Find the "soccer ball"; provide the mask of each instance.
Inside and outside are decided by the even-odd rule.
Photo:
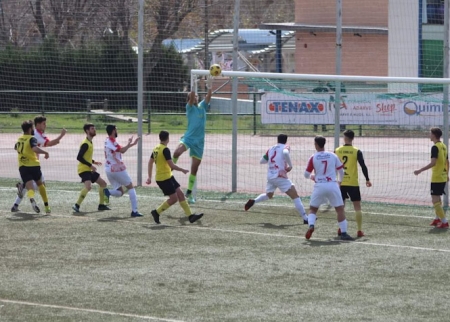
[[[220,75],[222,71],[220,65],[216,64],[212,64],[210,68],[210,72],[211,76],[218,76]]]

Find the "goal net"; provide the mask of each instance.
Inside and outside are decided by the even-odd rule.
[[[364,200],[371,201],[410,204],[429,204],[430,171],[415,176],[413,172],[429,163],[431,147],[429,133],[430,127],[440,127],[443,133],[448,132],[448,123],[443,118],[448,104],[442,89],[448,85],[449,80],[434,79],[320,75],[235,72],[223,72],[223,76],[215,79],[216,87],[220,88],[221,84],[229,82],[233,76],[238,80],[238,88],[246,86],[259,95],[256,112],[261,127],[256,136],[249,136],[251,129],[238,124],[236,149],[237,153],[237,192],[265,192],[266,166],[259,164],[260,157],[275,143],[277,135],[281,133],[288,134],[294,168],[290,175],[301,196],[309,196],[313,185],[303,175],[308,159],[315,152],[314,135],[324,135],[327,139],[326,150],[336,149],[335,142],[343,145],[342,132],[345,128],[355,131],[354,145],[362,151],[368,168],[373,187],[365,188],[365,179],[359,169],[359,179]],[[215,165],[210,172],[199,177],[199,186],[205,185],[214,190],[226,182],[231,186],[232,133],[225,138],[214,134],[207,135],[207,160],[202,171],[206,171],[208,162]],[[233,112],[233,102],[230,95],[226,98],[213,95],[210,113]],[[252,110],[252,101],[242,98],[237,100],[236,115],[239,120],[245,118]],[[339,82],[341,90],[339,108],[336,108],[336,86]],[[193,70],[192,75],[197,78],[207,75],[209,71]]]

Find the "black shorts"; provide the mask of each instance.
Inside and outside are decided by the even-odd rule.
[[[90,181],[93,183],[95,183],[98,179],[100,176],[100,174],[94,171],[88,171],[80,173],[79,172],[79,176],[81,177],[81,182]]]
[[[157,184],[164,194],[168,196],[173,194],[176,193],[176,188],[177,190],[180,186],[179,184],[173,176],[172,177],[166,180],[162,181],[156,181]]]
[[[41,168],[40,166],[35,166],[31,167],[21,166],[19,169],[20,175],[23,182],[26,183],[29,181],[33,181],[37,182],[37,181],[41,180],[42,175]]]
[[[445,194],[445,192],[446,182],[441,182],[439,183],[431,183],[431,187],[430,191],[431,195],[437,195],[441,196],[441,195]]]
[[[340,189],[343,200],[350,199],[352,202],[357,201],[361,201],[360,189],[359,186],[340,186]]]

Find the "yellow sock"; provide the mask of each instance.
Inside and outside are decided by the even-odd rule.
[[[180,202],[180,205],[184,211],[187,217],[188,216],[192,215],[192,213],[189,205],[186,200]]]
[[[166,202],[168,201],[166,201],[162,203],[156,210],[159,215],[161,215],[161,213],[168,209],[171,206]]]
[[[445,218],[445,213],[441,204],[441,202],[438,202],[433,205],[435,210],[436,215],[441,219],[441,220]]]
[[[42,184],[41,186],[38,186],[39,192],[45,205],[48,205],[48,198],[45,185]]]
[[[104,194],[104,190],[103,189],[105,188],[99,187],[99,204],[103,204],[101,205],[105,204],[104,198],[105,198]]]
[[[178,160],[178,158],[172,157],[172,160],[174,164],[176,164]]]
[[[81,204],[85,198],[89,191],[85,188],[83,188],[80,193],[79,197],[76,204],[78,205],[82,205]]]
[[[27,196],[30,200],[31,199],[35,197],[35,191],[33,189],[29,189],[28,191],[27,189]]]
[[[362,211],[356,211],[355,213],[355,217],[357,225],[357,230],[360,231],[362,230]]]

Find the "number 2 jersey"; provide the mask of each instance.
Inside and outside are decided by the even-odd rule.
[[[336,172],[343,169],[343,165],[337,155],[331,152],[327,151],[320,151],[311,156],[307,165],[306,172],[310,173],[315,172],[315,182],[318,183],[332,182],[336,182],[337,180]]]
[[[269,180],[279,178],[287,178],[287,174],[286,167],[289,166],[290,161],[289,160],[289,155],[290,147],[284,144],[278,143],[270,148],[263,157],[260,163],[268,163],[267,179]]]

